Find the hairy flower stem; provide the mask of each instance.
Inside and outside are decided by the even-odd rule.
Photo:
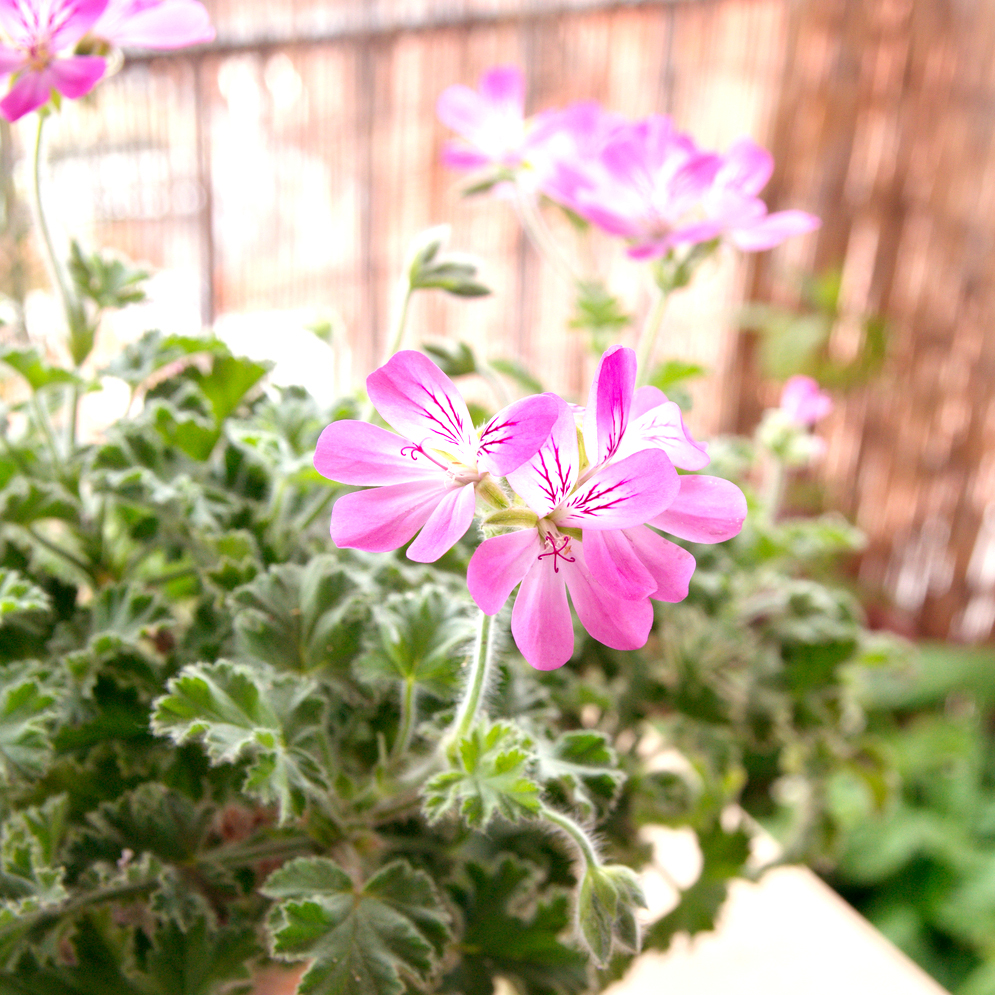
[[[761,494],[763,513],[769,523],[774,523],[779,516],[784,494],[786,482],[786,473],[784,462],[774,453],[768,452],[765,464]]]
[[[588,867],[598,867],[602,864],[592,841],[582,827],[567,815],[543,805],[539,813],[540,818],[552,823],[568,835],[576,846]]]
[[[414,729],[414,720],[417,707],[417,687],[414,679],[408,678],[401,685],[401,710],[399,727],[391,753],[394,759],[402,757],[409,749]]]
[[[74,293],[55,248],[45,213],[41,191],[42,181],[43,145],[44,125],[48,115],[39,112],[33,163],[33,187],[37,222],[46,254],[52,281],[62,301],[70,337],[71,352],[75,352],[74,345],[81,332],[85,331],[86,317],[82,305]],[[69,455],[75,451],[80,392],[77,383],[70,387],[70,409],[66,429]]]
[[[541,257],[545,258],[556,272],[571,285],[577,284],[578,278],[569,262],[557,244],[542,216],[535,199],[516,184],[514,202],[519,221],[526,235]]]
[[[643,325],[637,347],[637,386],[644,386],[648,384],[651,372],[651,363],[657,338],[664,318],[670,294],[658,288],[656,292],[656,299]]]
[[[410,303],[413,291],[409,274],[406,272],[399,282],[396,293],[395,311],[391,334],[383,360],[384,364],[396,353],[401,350],[404,339]]]
[[[496,642],[492,617],[481,611],[469,675],[464,698],[460,703],[451,729],[445,736],[440,744],[443,753],[448,753],[458,741],[467,735],[478,713],[492,668]]]

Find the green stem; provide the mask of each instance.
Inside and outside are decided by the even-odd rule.
[[[397,290],[397,300],[392,330],[383,362],[385,363],[396,353],[401,350],[404,339],[410,303],[413,291],[409,277],[406,273],[400,280]]]
[[[658,289],[656,299],[643,325],[637,347],[637,386],[643,386],[648,383],[651,371],[651,364],[656,342],[663,320],[669,298],[668,293]]]
[[[23,526],[34,540],[54,554],[58,555],[81,571],[92,580],[96,581],[93,568],[72,553],[46,538],[29,525]]]
[[[70,335],[71,346],[73,346],[86,320],[82,306],[72,290],[56,251],[45,213],[41,191],[42,181],[43,145],[44,123],[48,114],[39,113],[34,153],[34,165],[33,186],[37,220],[53,280],[62,302]],[[70,455],[75,451],[80,392],[77,384],[73,384],[70,391],[69,417],[66,428],[67,448]]]
[[[546,259],[557,273],[570,284],[576,284],[578,279],[571,265],[551,234],[542,216],[535,199],[516,184],[514,201],[519,220],[526,235],[541,256]]]
[[[403,756],[409,749],[413,734],[417,699],[417,689],[415,681],[408,677],[403,683],[401,695],[401,718],[397,735],[391,753],[395,759]]]
[[[440,744],[444,751],[448,752],[449,748],[467,735],[478,713],[492,667],[496,641],[491,617],[481,611],[469,676],[464,697],[460,703],[451,731],[444,737]]]
[[[216,864],[229,867],[235,867],[263,860],[283,858],[290,859],[297,856],[305,856],[315,853],[315,842],[307,837],[299,836],[289,839],[250,839],[224,845],[201,855],[199,862],[205,864]]]
[[[568,835],[576,845],[586,863],[590,867],[599,867],[601,863],[591,840],[581,826],[568,816],[545,805],[540,808],[539,817],[556,825]]]
[[[61,466],[62,460],[57,446],[51,421],[43,402],[35,391],[32,396],[32,404],[39,427],[45,437],[53,464],[57,468]]]
[[[786,482],[786,473],[783,461],[778,456],[768,452],[766,472],[763,479],[762,496],[763,512],[768,522],[773,523],[777,520],[783,499]]]
[[[295,534],[300,534],[313,523],[316,519],[327,507],[337,495],[337,491],[329,490],[316,502],[315,506],[306,513],[303,518],[297,520],[294,524],[294,528]]]
[[[156,879],[100,889],[81,895],[57,908],[44,908],[20,917],[0,927],[0,944],[9,937],[19,935],[26,935],[30,932],[44,929],[56,923],[60,919],[94,905],[124,899],[137,898],[160,887],[161,882]]]
[[[194,576],[198,574],[198,569],[194,566],[187,566],[172,571],[168,571],[156,576],[151,577],[143,580],[142,583],[149,586],[157,586],[190,576]]]

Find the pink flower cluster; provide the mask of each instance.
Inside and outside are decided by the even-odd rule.
[[[722,478],[678,474],[676,467],[697,472],[709,463],[706,451],[688,433],[678,406],[653,387],[635,389],[636,361],[633,350],[618,346],[604,353],[583,413],[553,394],[535,395],[515,402],[475,432],[465,404],[454,384],[425,355],[402,351],[367,379],[370,399],[398,435],[360,421],[338,421],[327,427],[318,441],[314,462],[320,473],[341,483],[376,486],[339,497],[332,512],[331,534],[336,545],[378,552],[396,549],[413,539],[406,555],[420,562],[434,561],[468,531],[481,501],[484,518],[497,505],[511,505],[491,518],[503,531],[484,540],[471,557],[467,579],[471,596],[486,614],[498,613],[516,586],[521,585],[512,614],[512,633],[522,654],[538,670],[560,667],[573,655],[573,628],[567,593],[585,630],[610,647],[628,650],[644,646],[654,619],[650,599],[675,602],[685,598],[696,561],[689,552],[661,536],[655,528],[694,542],[720,542],[740,532],[747,506],[740,488]]]
[[[524,117],[524,78],[516,66],[498,66],[483,74],[477,92],[460,84],[446,88],[436,106],[440,120],[461,137],[446,144],[443,160],[454,168],[489,167],[542,194],[609,233],[626,240],[631,257],[645,259],[661,257],[673,249],[723,238],[745,252],[772,248],[793,235],[809,232],[821,224],[816,216],[792,209],[771,214],[758,195],[774,171],[772,156],[750,139],[740,139],[723,154],[700,150],[690,136],[678,132],[669,117],[655,115],[633,122],[604,111],[594,102]]]
[[[12,88],[0,102],[0,113],[12,122],[47,103],[54,91],[73,100],[88,94],[107,71],[106,59],[96,55],[74,53],[85,37],[106,45],[166,50],[211,41],[215,36],[206,9],[198,0],[0,0],[0,28],[7,43],[0,43],[0,76],[12,76]]]

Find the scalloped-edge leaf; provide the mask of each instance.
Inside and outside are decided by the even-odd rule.
[[[313,682],[296,676],[268,676],[257,669],[220,660],[214,664],[197,664],[186,667],[167,684],[168,693],[155,701],[152,728],[156,734],[169,736],[177,744],[193,741],[202,743],[213,765],[249,760],[243,790],[268,804],[277,803],[282,823],[302,813],[309,798],[324,799],[328,790],[320,761],[322,750],[324,700]]]
[[[273,955],[282,959],[313,961],[299,984],[298,995],[403,995],[406,980],[425,983],[431,976],[449,936],[449,918],[428,876],[402,860],[389,863],[360,886],[330,859],[316,857],[294,859],[272,874],[261,890],[264,895],[281,901],[272,911],[268,922]]]

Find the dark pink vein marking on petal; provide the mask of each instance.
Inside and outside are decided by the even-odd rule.
[[[617,481],[610,484],[594,484],[587,491],[570,502],[570,507],[574,512],[591,516],[606,511],[627,500],[631,496],[626,481]],[[612,492],[622,491],[612,498]]]
[[[570,551],[570,536],[566,535],[558,537],[563,540],[560,545],[557,545],[557,538],[552,536],[547,536],[546,543],[553,548],[549,551],[542,553],[538,556],[539,561],[548,556],[553,556],[553,566],[554,572],[559,573],[559,559],[563,559],[566,563],[572,563],[576,562],[576,558],[572,556],[568,555]]]

